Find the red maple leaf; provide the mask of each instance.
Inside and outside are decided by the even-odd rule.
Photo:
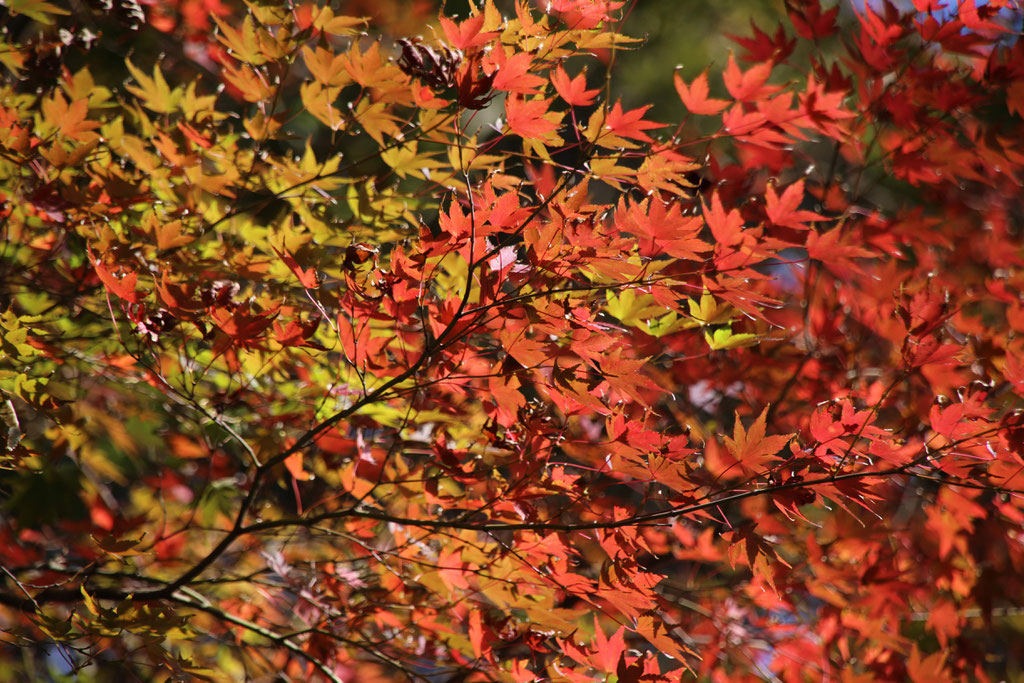
[[[836,30],[836,18],[840,8],[839,4],[823,13],[819,0],[786,0],[785,5],[792,23],[798,35],[809,40],[815,40],[831,36]]]
[[[776,194],[773,185],[769,184],[766,189],[766,212],[770,221],[775,225],[805,230],[810,228],[804,223],[812,221],[825,221],[826,217],[812,211],[798,209],[804,198],[804,183],[802,179],[786,188],[781,197]]]
[[[787,39],[784,27],[779,24],[773,37],[761,30],[751,19],[751,29],[754,37],[748,38],[740,36],[729,35],[729,38],[746,49],[746,53],[740,57],[744,61],[753,63],[772,62],[783,62],[792,54],[797,42],[797,38]]]
[[[316,289],[319,285],[317,274],[315,268],[303,269],[291,254],[274,248],[274,250],[282,260],[297,277],[301,285],[307,289]]]
[[[107,291],[130,303],[139,303],[145,295],[135,290],[138,278],[136,273],[129,271],[125,271],[119,276],[112,273],[100,260],[95,260],[94,269]]]

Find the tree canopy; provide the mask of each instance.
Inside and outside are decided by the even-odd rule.
[[[686,115],[666,122],[622,100],[619,55],[646,49],[629,28],[636,0],[483,0],[457,14],[427,1],[5,0],[0,21],[0,357],[0,677],[5,680],[354,681],[1004,680],[1021,672],[1024,561],[1024,45],[1018,41],[1021,8],[1011,0],[843,4],[785,0],[776,18],[739,36],[725,64],[663,66],[658,77]]]

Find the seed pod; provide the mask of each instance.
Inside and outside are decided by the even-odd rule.
[[[455,83],[456,73],[462,62],[463,57],[461,51],[455,50],[443,45],[435,48],[421,44],[417,38],[412,40],[403,38],[395,42],[401,47],[402,53],[398,61],[399,68],[408,75],[422,80],[433,89],[439,91],[452,87]]]

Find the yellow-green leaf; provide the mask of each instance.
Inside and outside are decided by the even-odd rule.
[[[127,89],[141,100],[146,108],[156,113],[168,114],[175,110],[181,98],[181,89],[171,89],[164,78],[158,66],[154,65],[152,78],[148,76],[132,64],[130,60],[126,60],[126,64],[138,86],[126,85]]]
[[[723,350],[753,346],[758,343],[758,339],[757,335],[746,333],[734,334],[729,327],[725,327],[705,332],[705,339],[712,350]]]
[[[53,22],[51,15],[67,16],[71,12],[55,6],[43,0],[1,0],[0,4],[8,8],[12,16],[22,14],[42,24],[51,25]]]

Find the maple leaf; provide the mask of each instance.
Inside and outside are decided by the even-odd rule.
[[[644,389],[658,390],[657,385],[640,371],[646,364],[646,359],[638,359],[624,358],[621,351],[604,355],[600,364],[605,380],[616,390],[631,397],[642,405],[646,402],[639,390]]]
[[[492,92],[493,82],[497,75],[497,71],[489,74],[478,74],[481,60],[479,53],[462,65],[457,81],[459,96],[458,101],[460,105],[469,109],[482,109],[488,105],[494,96]]]
[[[936,634],[941,647],[947,647],[949,640],[956,637],[961,633],[963,625],[966,620],[960,615],[955,603],[948,600],[942,600],[931,607],[929,611],[926,626]]]
[[[919,337],[933,333],[955,313],[950,310],[949,292],[932,287],[928,287],[906,298],[898,304],[896,312],[908,334]]]
[[[612,17],[611,12],[621,8],[625,0],[601,0],[597,2],[593,0],[550,0],[547,4],[547,11],[560,13],[565,24],[575,29],[586,30],[595,28],[603,22],[611,21]]]
[[[211,319],[226,337],[226,342],[219,347],[221,351],[234,344],[244,347],[256,345],[262,340],[262,333],[270,328],[277,315],[277,309],[264,312],[252,311],[250,306],[240,306],[233,310],[217,307],[211,313]]]
[[[945,666],[947,654],[940,651],[924,657],[915,643],[907,663],[907,672],[910,679],[914,683],[939,683],[949,680]]]
[[[504,351],[514,358],[524,367],[528,368],[541,366],[550,360],[550,352],[546,344],[537,341],[526,336],[520,332],[507,329],[502,332],[500,337]]]
[[[456,238],[463,238],[468,236],[472,233],[474,224],[473,216],[464,213],[458,201],[452,201],[450,205],[447,213],[441,212],[439,215],[439,223],[441,230]]]
[[[381,53],[379,43],[373,42],[364,52],[360,48],[360,44],[356,41],[349,50],[338,58],[338,66],[343,69],[352,80],[366,87],[385,92],[390,89],[404,90],[403,75],[397,65],[387,61]],[[332,59],[332,70],[336,68]]]
[[[980,3],[976,0],[963,0],[957,8],[958,16],[966,28],[978,34],[991,36],[997,39],[1001,35],[1008,31],[1007,27],[987,19],[999,11],[993,7],[989,7],[987,2]]]
[[[292,255],[285,251],[278,250],[275,246],[274,251],[297,277],[302,287],[309,289],[316,289],[319,285],[317,274],[315,269],[305,269],[301,267]]]
[[[747,52],[740,58],[744,61],[756,63],[770,62],[779,63],[784,62],[793,52],[797,43],[797,38],[787,40],[784,27],[779,23],[774,35],[770,36],[762,30],[751,20],[751,30],[754,36],[750,38],[739,36],[729,35],[730,39],[745,48]]]
[[[625,649],[624,627],[620,626],[610,638],[606,636],[595,616],[594,621],[595,645],[596,645],[595,662],[601,670],[608,672],[614,671]]]
[[[493,185],[489,183],[484,186],[482,194],[485,204],[488,208],[486,215],[486,222],[495,227],[508,228],[516,227],[520,221],[528,216],[528,210],[522,207],[520,198],[516,192],[506,192],[502,194],[497,194]]]
[[[735,311],[728,305],[722,305],[705,289],[699,300],[689,299],[687,303],[690,314],[700,325],[708,326],[728,324],[733,318]]]
[[[809,257],[820,261],[830,270],[843,278],[850,273],[860,273],[860,269],[851,259],[873,257],[874,253],[864,247],[842,243],[843,232],[839,227],[823,233],[811,232],[808,236],[806,245]]]
[[[1024,116],[1024,82],[1015,82],[1007,89],[1007,106],[1009,111],[1019,116]]]
[[[346,67],[345,54],[340,55],[330,50],[320,47],[314,49],[304,46],[302,50],[302,55],[306,67],[317,82],[326,87],[337,87],[342,86],[351,81],[351,77]]]
[[[836,19],[840,9],[838,5],[826,11],[822,11],[820,0],[785,0],[785,5],[790,19],[799,36],[811,40],[816,40],[830,36],[837,30]]]
[[[187,139],[204,149],[210,149],[213,145],[213,141],[200,133],[194,128],[180,121],[177,125],[178,129],[185,135]]]
[[[263,52],[264,45],[253,17],[248,14],[243,20],[240,26],[234,26],[214,14],[213,19],[219,29],[218,39],[230,54],[242,62],[257,66],[266,63],[270,57]]]
[[[802,179],[785,189],[781,197],[777,195],[772,184],[768,185],[766,189],[766,212],[770,221],[775,225],[799,229],[811,229],[804,223],[814,221],[824,221],[828,218],[812,211],[798,209],[804,198],[804,180]]]
[[[492,53],[490,60],[494,65],[495,71],[492,87],[498,90],[525,95],[535,93],[539,87],[545,85],[545,79],[530,73],[533,60],[533,56],[525,52],[519,52],[510,57],[506,57],[504,50],[500,49]]]
[[[724,207],[718,193],[713,193],[710,206],[703,205],[704,215],[706,222],[717,242],[722,245],[731,246],[738,244],[743,240],[743,219],[740,213],[734,209],[727,212]]]
[[[745,72],[741,71],[732,53],[729,54],[728,65],[723,74],[723,80],[728,91],[737,101],[753,101],[761,99],[779,90],[780,86],[766,86],[765,84],[772,71],[773,63],[769,62],[758,63]]]
[[[485,19],[484,13],[479,13],[466,19],[459,24],[443,15],[439,20],[450,45],[456,49],[465,51],[485,45],[491,41],[496,34],[492,32],[483,31]]]
[[[1005,357],[1003,372],[1004,378],[1012,385],[1015,392],[1019,395],[1024,395],[1024,362],[1019,355],[1008,351]]]
[[[490,646],[485,646],[484,639],[485,633],[480,609],[475,608],[470,611],[469,620],[468,632],[472,649],[475,657],[480,658],[490,653]]]
[[[362,126],[363,130],[375,140],[380,145],[384,145],[384,135],[386,134],[392,137],[397,137],[400,131],[397,117],[392,114],[383,102],[372,103],[364,99],[356,108],[354,114],[355,120]]]
[[[95,260],[94,265],[95,272],[109,292],[130,303],[139,303],[145,295],[135,290],[138,279],[137,273],[128,271],[118,275],[113,274],[100,260]]]
[[[664,124],[644,120],[643,116],[651,107],[647,106],[624,112],[620,102],[616,102],[607,115],[601,111],[595,112],[591,117],[586,134],[587,139],[597,143],[604,147],[633,148],[637,145],[630,141],[654,142],[644,131],[663,127]]]
[[[239,65],[228,64],[223,67],[222,75],[226,82],[235,88],[239,96],[250,102],[258,102],[269,99],[273,92],[266,80],[261,77],[254,67],[245,64]],[[319,95],[324,92],[322,87],[315,83],[307,83],[302,86],[300,93],[304,103],[314,113],[317,109],[309,104]],[[336,97],[338,91],[334,91]]]
[[[586,71],[584,70],[571,79],[560,64],[551,73],[550,80],[560,97],[568,104],[575,106],[590,106],[594,101],[595,96],[599,93],[599,89],[586,90]]]
[[[551,99],[526,99],[515,96],[506,98],[505,105],[506,117],[509,131],[527,140],[535,140],[549,144],[558,144],[561,140],[556,134],[564,114],[550,111]]]
[[[672,627],[657,617],[649,616],[642,616],[637,621],[636,632],[642,636],[663,655],[674,659],[680,662],[685,662],[687,655],[695,654],[691,649],[671,636]]]
[[[273,324],[275,335],[275,341],[285,347],[302,346],[312,348],[323,349],[322,345],[310,340],[318,328],[321,318],[314,318],[305,322],[290,320],[284,328],[276,320]]]
[[[749,430],[745,430],[738,415],[735,419],[733,437],[723,437],[727,447],[735,459],[747,470],[757,472],[762,471],[767,463],[771,460],[777,458],[782,449],[792,440],[793,435],[784,435],[766,436],[766,423],[768,408],[766,407],[750,427]]]
[[[691,172],[701,167],[692,160],[671,150],[667,145],[656,145],[637,171],[637,182],[646,192],[661,191],[676,193],[685,193],[691,188],[695,186]]]
[[[317,29],[326,33],[340,36],[351,35],[357,33],[354,27],[366,25],[369,20],[369,17],[359,17],[339,15],[335,15],[333,10],[328,6],[320,9],[313,20],[312,25]]]
[[[620,228],[635,235],[651,239],[660,248],[673,257],[698,261],[701,253],[710,251],[713,246],[698,238],[704,223],[696,216],[683,216],[678,203],[666,204],[655,198],[635,203],[626,204],[624,199],[620,200],[616,215]]]
[[[953,363],[963,348],[957,344],[943,344],[935,335],[922,338],[907,337],[902,349],[902,354],[905,362],[909,367],[916,368],[926,365],[945,365]]]
[[[438,573],[445,584],[451,590],[470,588],[465,569],[470,565],[463,559],[461,549],[455,548],[444,548],[438,558]]]
[[[722,117],[723,129],[732,135],[737,137],[748,136],[752,133],[761,132],[768,122],[768,118],[763,111],[746,111],[741,104],[736,104],[727,111]],[[785,137],[776,137],[776,140],[787,141]]]
[[[745,333],[733,333],[730,328],[720,328],[705,331],[704,336],[706,342],[713,351],[730,349],[743,348],[756,345],[759,340],[757,334]]]
[[[975,426],[964,422],[966,406],[962,403],[957,403],[944,407],[937,403],[932,406],[929,416],[929,421],[933,429],[939,434],[952,441],[966,436],[976,430]]]
[[[178,106],[182,93],[179,89],[172,89],[166,81],[159,67],[154,64],[152,77],[148,76],[132,64],[131,60],[126,60],[125,64],[138,86],[127,85],[126,89],[141,99],[146,107],[155,113],[170,113]]]
[[[825,86],[809,78],[806,91],[800,94],[800,103],[801,109],[811,124],[823,133],[835,139],[841,139],[847,134],[838,122],[854,117],[853,113],[843,109],[842,103],[846,93],[840,90],[827,91]]]
[[[730,105],[730,101],[709,98],[709,85],[706,71],[698,75],[688,87],[678,72],[674,76],[675,87],[683,104],[689,112],[699,115],[716,115]]]
[[[43,115],[48,122],[58,126],[61,133],[71,139],[83,141],[95,138],[96,134],[90,132],[101,126],[100,122],[87,120],[89,104],[87,99],[81,99],[68,103],[61,91],[56,91],[51,98],[43,100],[42,107]]]

